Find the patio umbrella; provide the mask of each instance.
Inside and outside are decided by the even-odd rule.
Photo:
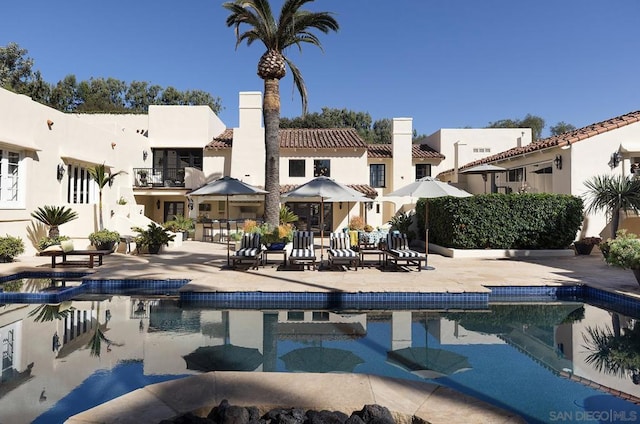
[[[258,349],[242,347],[230,344],[223,345],[199,347],[194,351],[183,357],[187,365],[187,369],[204,372],[215,371],[253,371],[263,362],[263,357]]]
[[[424,177],[386,195],[389,197],[401,197],[424,198],[433,198],[449,196],[458,197],[468,197],[473,195],[454,186],[431,177]],[[425,204],[425,254],[428,254],[428,204]]]
[[[226,210],[227,232],[228,235],[230,230],[229,221],[229,196],[238,195],[245,195],[264,194],[268,192],[245,183],[235,178],[226,176],[213,181],[189,193],[188,196],[222,195],[226,195]],[[227,267],[230,267],[230,237],[228,236],[227,239]]]
[[[282,195],[282,197],[289,199],[292,198],[311,198],[313,197],[320,198],[320,214],[321,258],[320,262],[322,265],[323,257],[323,244],[324,222],[324,201],[359,201],[359,195],[357,191],[343,184],[337,182],[327,177],[321,176],[315,178],[300,186]]]
[[[484,181],[484,192],[487,192],[486,188],[487,178],[488,174],[493,174],[506,171],[506,168],[501,167],[496,165],[488,164],[483,164],[476,166],[460,171],[460,173],[471,174],[481,174]]]
[[[316,373],[339,372],[350,373],[359,364],[364,362],[362,358],[347,350],[319,346],[317,347],[309,347],[293,350],[280,357],[284,362],[287,370],[298,372],[312,372]]]
[[[436,378],[464,371],[471,368],[469,363],[467,357],[448,350],[424,347],[408,347],[400,349],[387,352],[387,362],[391,364],[405,369],[414,374],[424,378]]]

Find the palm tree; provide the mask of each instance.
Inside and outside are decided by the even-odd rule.
[[[598,175],[585,182],[586,189],[585,198],[587,205],[586,213],[589,213],[604,210],[611,221],[611,237],[615,239],[620,221],[620,211],[633,211],[637,213],[640,209],[640,180],[633,177],[606,175]]]
[[[294,45],[301,49],[303,43],[308,43],[322,48],[320,41],[310,30],[316,29],[324,33],[339,30],[339,25],[329,12],[312,12],[300,9],[304,4],[314,0],[285,0],[280,13],[279,20],[275,20],[268,0],[236,0],[224,3],[223,7],[231,12],[226,21],[227,27],[234,27],[237,39],[236,48],[245,40],[249,46],[255,41],[261,41],[267,49],[258,62],[258,75],[264,82],[263,116],[265,129],[265,152],[266,156],[265,177],[265,221],[274,226],[278,226],[280,196],[279,189],[279,133],[280,111],[279,80],[285,76],[287,64],[290,69],[296,86],[301,96],[303,115],[307,113],[307,91],[301,73],[291,60],[284,55],[284,49]],[[243,24],[250,26],[247,31],[241,32],[239,27]]]
[[[107,172],[106,165],[105,167],[104,163],[88,169],[89,174],[98,186],[99,190],[99,230],[103,230],[103,189],[108,185],[112,185],[114,180],[116,176],[120,174],[125,173],[124,171],[119,171],[113,174]]]
[[[631,373],[632,378],[636,378],[640,370],[640,325],[636,324],[629,328],[625,328],[618,334],[608,327],[603,328],[595,327],[587,327],[583,339],[585,343],[583,346],[589,353],[585,359],[586,363],[590,364],[598,371],[603,373],[623,377]]]
[[[45,206],[37,208],[37,210],[31,213],[31,216],[49,227],[48,238],[56,238],[60,236],[59,226],[78,218],[78,216],[76,212],[64,206]]]

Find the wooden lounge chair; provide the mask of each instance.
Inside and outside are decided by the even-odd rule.
[[[313,232],[309,231],[294,231],[292,245],[292,250],[289,256],[289,262],[291,265],[296,264],[303,264],[303,270],[305,265],[311,269],[315,270],[316,257],[314,247],[314,239]]]
[[[251,263],[251,268],[257,269],[261,261],[262,257],[261,237],[260,233],[244,233],[241,240],[240,248],[231,256],[232,266],[234,269],[239,264],[246,262]]]
[[[421,271],[423,261],[426,265],[427,258],[426,254],[413,250],[409,248],[408,240],[406,234],[395,232],[390,232],[387,236],[387,241],[385,251],[385,264],[387,265],[393,263],[395,267],[402,266],[417,266],[417,271]]]
[[[330,234],[330,247],[328,253],[329,266],[345,264],[348,267],[353,266],[357,271],[360,260],[359,254],[351,248],[350,237],[348,233],[340,232],[335,232]]]

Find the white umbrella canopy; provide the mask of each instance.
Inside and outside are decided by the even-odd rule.
[[[447,183],[438,180],[432,177],[424,177],[396,190],[386,195],[389,197],[401,197],[424,198],[433,198],[449,196],[458,197],[469,197],[473,195],[467,192]],[[428,254],[428,209],[425,205],[425,254]]]
[[[353,189],[328,177],[321,176],[315,178],[300,186],[282,195],[282,197],[288,200],[299,198],[319,198],[321,204],[320,211],[321,259],[321,265],[323,258],[323,247],[324,213],[324,201],[343,201],[352,202],[369,200]]]
[[[266,191],[243,182],[235,178],[227,176],[210,182],[187,194],[187,196],[226,195],[226,208],[227,234],[229,234],[229,196],[238,195],[265,194],[268,192]],[[227,235],[227,267],[230,266],[230,237]]]
[[[399,197],[432,198],[448,196],[461,197],[468,197],[473,195],[450,184],[438,180],[432,177],[424,177],[385,195],[391,197]]]

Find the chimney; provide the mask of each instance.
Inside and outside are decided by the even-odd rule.
[[[393,118],[392,133],[392,161],[393,165],[392,178],[393,189],[397,189],[414,181],[415,179],[415,172],[412,163],[412,139],[413,133],[412,122],[412,118]]]
[[[262,92],[239,92],[239,128],[260,128],[262,125]]]

